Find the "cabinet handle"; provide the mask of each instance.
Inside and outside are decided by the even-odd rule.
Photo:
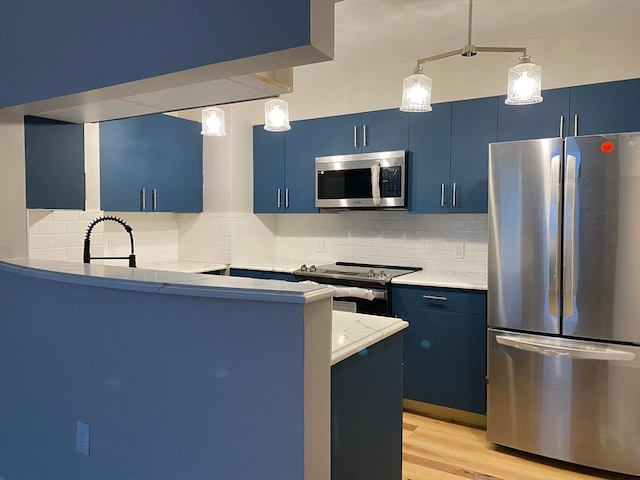
[[[441,207],[444,207],[445,205],[445,183],[441,183]]]
[[[429,295],[423,295],[423,298],[429,300],[435,300],[444,301],[448,301],[448,298],[443,296]]]
[[[455,183],[453,183],[452,192],[452,207],[456,207],[457,205],[457,184]]]
[[[365,125],[362,126],[363,132],[363,144],[362,142],[363,147],[366,147],[368,145],[367,134],[367,126]]]
[[[285,208],[289,208],[289,190],[287,187],[285,190]]]
[[[564,125],[565,119],[563,115],[561,116],[560,117],[560,132],[559,137],[562,138],[564,137]]]
[[[358,139],[357,126],[354,126],[353,129],[353,144],[354,148],[357,148],[358,146]]]
[[[281,208],[281,190],[279,187],[277,190],[277,207],[278,209]]]
[[[574,136],[578,137],[578,114],[575,114],[574,119]]]
[[[142,188],[140,192],[141,192],[141,211],[146,211],[146,188]]]
[[[152,210],[155,211],[157,210],[157,189],[155,188],[153,189],[152,190]]]

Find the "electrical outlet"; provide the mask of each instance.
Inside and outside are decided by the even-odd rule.
[[[456,242],[454,248],[454,258],[457,259],[464,259],[465,253],[464,242]]]
[[[80,421],[77,421],[76,436],[76,450],[80,453],[89,457],[90,426]]]
[[[108,244],[109,250],[109,254],[112,255],[117,255],[118,253],[118,248],[117,243],[113,242],[114,241],[109,241]]]
[[[320,253],[324,251],[324,239],[321,238],[316,240],[316,247],[315,251],[318,253]]]

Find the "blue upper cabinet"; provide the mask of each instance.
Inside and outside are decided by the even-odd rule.
[[[202,140],[199,123],[162,114],[158,114],[100,123],[100,159],[101,209],[109,211],[182,212],[202,212]]]
[[[254,164],[254,213],[314,213],[318,211],[315,205],[315,157],[330,151],[331,147],[327,145],[328,119],[321,121],[304,121],[292,122],[292,129],[286,132],[266,132],[262,125],[254,126],[253,136]]]
[[[331,59],[333,52],[333,5],[316,5],[323,2],[308,0],[281,0],[277,2],[251,1],[219,1],[191,0],[184,2],[156,0],[151,10],[146,0],[111,0],[106,2],[18,2],[3,2],[0,18],[0,45],[12,45],[11,55],[3,55],[3,69],[13,74],[0,76],[0,108],[23,104],[116,86],[121,90],[129,83],[136,82],[136,89],[127,90],[123,96],[158,90],[158,84],[145,79],[163,76],[163,80],[172,79],[171,86],[194,84],[197,78],[211,78],[221,72],[212,66],[224,63],[224,71],[238,75]],[[194,76],[180,72],[193,71]]]
[[[409,114],[395,109],[384,110],[307,120],[309,127],[305,130],[310,131],[313,127],[322,134],[322,144],[320,149],[315,151],[316,156],[354,154],[368,152],[399,150],[407,150],[409,141]],[[298,126],[299,122],[295,122],[295,128],[293,124],[291,132]]]
[[[569,131],[569,113],[570,91],[569,87],[559,89],[547,90],[542,92],[543,102],[537,104],[518,106],[508,105],[504,103],[506,96],[498,97],[498,141],[513,141],[529,139],[558,137],[567,135]]]
[[[265,132],[262,125],[255,126],[253,131],[254,151],[254,213],[315,213],[319,211],[315,206],[315,158],[321,156],[352,154],[372,151],[405,150],[409,148],[409,114],[394,109],[358,114],[352,114],[291,122],[291,130],[284,133]]]
[[[478,99],[433,105],[431,112],[411,114],[409,148],[411,157],[410,164],[409,211],[413,213],[484,213],[488,212],[487,199],[488,169],[488,144],[497,140],[497,97]]]
[[[253,126],[253,149],[254,203],[254,213],[284,213],[284,166],[285,132],[271,132],[265,131],[262,125]]]
[[[25,132],[26,204],[27,208],[60,209],[73,209],[84,210],[85,206],[84,136],[84,125],[76,124],[36,117],[27,116],[24,120]]]
[[[452,103],[451,155],[451,188],[449,197],[451,213],[488,213],[488,144],[497,141],[497,122],[498,97],[483,98],[456,102]]]
[[[410,114],[401,111],[396,108],[384,110],[368,112],[361,114],[361,152],[368,152],[402,150],[407,150],[409,143],[409,124]]]
[[[451,103],[434,104],[431,112],[410,114],[409,142],[410,157],[409,162],[409,210],[413,213],[449,213],[449,202],[446,194],[450,188],[451,127]]]
[[[619,81],[581,86],[571,88],[571,125],[568,136],[640,131],[640,79]],[[578,122],[576,127],[576,117]]]

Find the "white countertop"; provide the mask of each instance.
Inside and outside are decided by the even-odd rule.
[[[0,259],[0,269],[11,271],[20,275],[27,275],[50,280],[77,284],[164,294],[269,301],[289,303],[304,303],[332,296],[333,289],[321,285],[220,275],[204,275],[197,273],[186,273],[163,270],[59,261],[26,258]]]
[[[291,273],[300,268],[301,263],[297,261],[273,259],[265,259],[263,260],[254,260],[235,262],[231,262],[231,268],[253,270],[269,271],[274,272]]]
[[[407,322],[397,318],[339,311],[333,311],[332,330],[332,347],[331,366],[394,334],[410,326]]]
[[[200,273],[224,270],[228,268],[228,264],[199,262],[179,261],[175,261],[171,262],[166,262],[150,264],[138,265],[138,268],[188,273]]]
[[[487,290],[487,273],[447,271],[424,270],[416,272],[400,276],[392,279],[392,284],[429,287],[439,287],[478,290]]]

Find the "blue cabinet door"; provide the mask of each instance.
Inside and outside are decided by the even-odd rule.
[[[436,287],[396,286],[392,288],[393,314],[409,323],[409,327],[403,331],[404,336],[403,359],[404,397],[412,400],[481,414],[485,414],[486,384],[486,291],[451,289]]]
[[[488,213],[488,144],[497,141],[497,108],[498,96],[455,102],[452,103],[451,171],[451,213]]]
[[[575,117],[577,114],[577,135],[586,135],[625,132],[640,131],[640,79],[628,80],[580,86],[571,88],[571,125],[569,136],[576,135]]]
[[[410,114],[403,112],[397,109],[392,109],[368,112],[362,114],[361,118],[362,152],[390,151],[397,150],[404,150],[408,149],[409,141],[409,134]]]
[[[512,141],[541,138],[549,138],[566,136],[569,131],[569,111],[570,91],[569,87],[558,89],[542,91],[543,102],[538,104],[519,106],[511,106],[504,103],[506,96],[498,97],[498,141]]]
[[[136,118],[101,122],[99,126],[100,146],[100,183],[101,209],[108,211],[144,211],[143,204],[147,202],[144,196],[146,189],[146,161],[148,149],[144,124]]]
[[[202,173],[203,157],[203,149],[200,123],[165,115],[154,115],[139,118],[145,121],[148,146],[147,169],[147,182],[151,195],[151,211],[162,212],[201,212],[203,208],[203,177]]]
[[[319,211],[315,206],[315,158],[322,156],[334,154],[336,145],[346,140],[340,136],[352,122],[348,117],[341,117],[337,120],[333,117],[292,122],[292,129],[285,134],[285,181],[287,192],[285,200],[287,213],[315,213]]]
[[[482,315],[454,312],[444,312],[411,308],[400,308],[396,311],[397,316],[409,322],[410,326],[404,330],[404,380],[403,389],[405,398],[431,404],[482,414],[486,413],[485,371],[486,373],[486,325]]]
[[[85,206],[84,143],[84,125],[36,117],[27,116],[24,118],[25,140],[26,208],[63,209],[73,209],[84,210]]]
[[[100,123],[100,159],[101,209],[109,211],[202,212],[202,142],[199,123],[160,114],[104,122]]]
[[[265,131],[262,125],[253,126],[254,207],[254,213],[284,213],[284,152],[285,132],[271,132]]]
[[[361,114],[350,114],[307,120],[292,123],[292,129],[288,133],[291,135],[298,135],[293,131],[300,125],[304,125],[307,132],[313,131],[315,135],[321,136],[321,138],[316,139],[314,144],[316,148],[315,156],[342,155],[360,153],[362,145],[361,134]]]
[[[448,213],[450,204],[447,194],[449,190],[450,177],[451,133],[451,103],[434,104],[432,112],[410,114],[409,127],[409,149],[410,153],[409,164],[409,186],[408,190],[409,198],[408,203],[410,213]]]

